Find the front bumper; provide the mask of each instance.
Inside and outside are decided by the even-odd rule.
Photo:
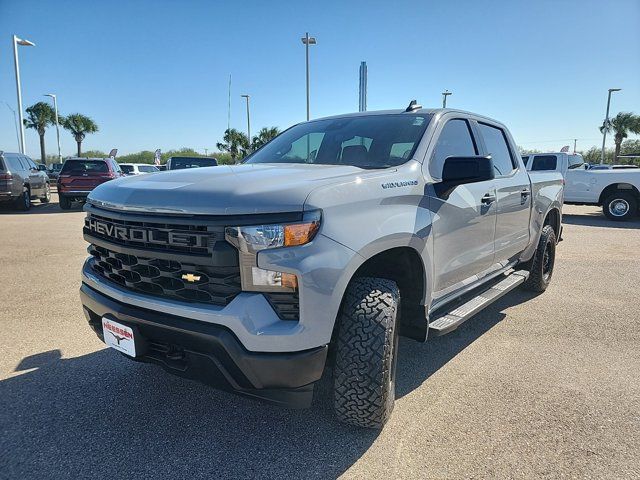
[[[92,329],[103,340],[101,318],[107,316],[137,330],[144,340],[145,347],[136,360],[158,364],[171,373],[244,395],[283,405],[302,408],[308,407],[312,399],[314,382],[320,379],[324,368],[328,347],[323,346],[307,350],[288,353],[264,353],[247,351],[231,331],[222,326],[124,304],[106,296],[83,283],[80,290],[84,313]]]

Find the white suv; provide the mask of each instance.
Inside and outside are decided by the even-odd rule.
[[[122,171],[125,175],[138,175],[151,173],[155,173],[160,171],[155,165],[136,163],[121,163],[120,167]]]

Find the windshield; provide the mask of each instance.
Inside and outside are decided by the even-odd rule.
[[[215,158],[208,158],[200,157],[202,158],[194,157],[196,158],[180,157],[171,157],[171,170],[180,169],[193,168],[204,167],[217,166],[218,164]]]
[[[431,118],[432,115],[404,114],[371,115],[313,121],[297,125],[285,131],[251,156],[245,163],[297,163],[343,165],[348,165],[364,168],[385,168],[402,164],[411,158]]]
[[[108,167],[105,161],[101,160],[67,160],[64,164],[60,174],[69,174],[74,175],[94,173],[108,173],[109,171]]]

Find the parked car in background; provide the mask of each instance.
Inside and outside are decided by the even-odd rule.
[[[166,171],[167,169],[166,163],[165,165],[158,165],[157,167],[159,171]]]
[[[74,201],[84,202],[88,194],[97,186],[110,180],[124,176],[124,175],[117,162],[111,158],[72,158],[65,161],[59,175],[57,182],[57,187],[60,207],[65,210],[69,209]]]
[[[126,175],[139,175],[143,174],[156,173],[160,171],[155,165],[146,164],[138,163],[120,163],[119,165],[122,171]]]
[[[166,170],[176,170],[192,168],[206,167],[217,166],[218,164],[217,160],[212,157],[171,157],[166,164]]]
[[[636,169],[640,168],[636,165],[626,165],[622,164],[610,165],[602,165],[596,164],[598,165],[589,165],[588,169],[591,170],[613,170]]]
[[[557,171],[563,174],[565,181],[564,199],[566,204],[591,205],[597,205],[603,207],[603,213],[610,219],[620,221],[629,220],[637,214],[640,203],[640,168],[614,168],[610,165],[600,165],[590,166],[584,162],[581,155],[561,152],[552,152],[528,155],[526,164],[529,171]]]
[[[47,174],[39,170],[38,166],[27,156],[17,153],[0,152],[0,202],[5,203],[13,203],[16,208],[22,210],[28,210],[31,206],[31,200],[38,199],[43,203],[48,203],[51,197],[50,184]]]
[[[310,406],[314,387],[326,367],[333,367],[333,406],[338,419],[354,425],[379,428],[387,421],[394,405],[398,341],[400,334],[421,341],[451,332],[482,309],[520,285],[537,292],[545,291],[552,278],[557,241],[561,234],[563,178],[558,172],[527,172],[505,125],[480,115],[450,109],[423,109],[412,102],[406,110],[361,113],[315,120],[293,126],[253,154],[246,163],[142,178],[124,178],[100,186],[88,197],[83,234],[90,254],[82,270],[81,298],[88,324],[105,343],[135,360],[158,364],[168,371],[282,405]]]
[[[56,182],[63,165],[63,163],[56,163],[48,165],[47,174],[50,180],[51,181]]]

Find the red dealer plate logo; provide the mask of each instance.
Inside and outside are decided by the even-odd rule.
[[[107,318],[103,317],[102,320],[103,333],[105,342],[108,346],[128,355],[132,357],[136,356],[135,344],[133,331],[131,328]]]

